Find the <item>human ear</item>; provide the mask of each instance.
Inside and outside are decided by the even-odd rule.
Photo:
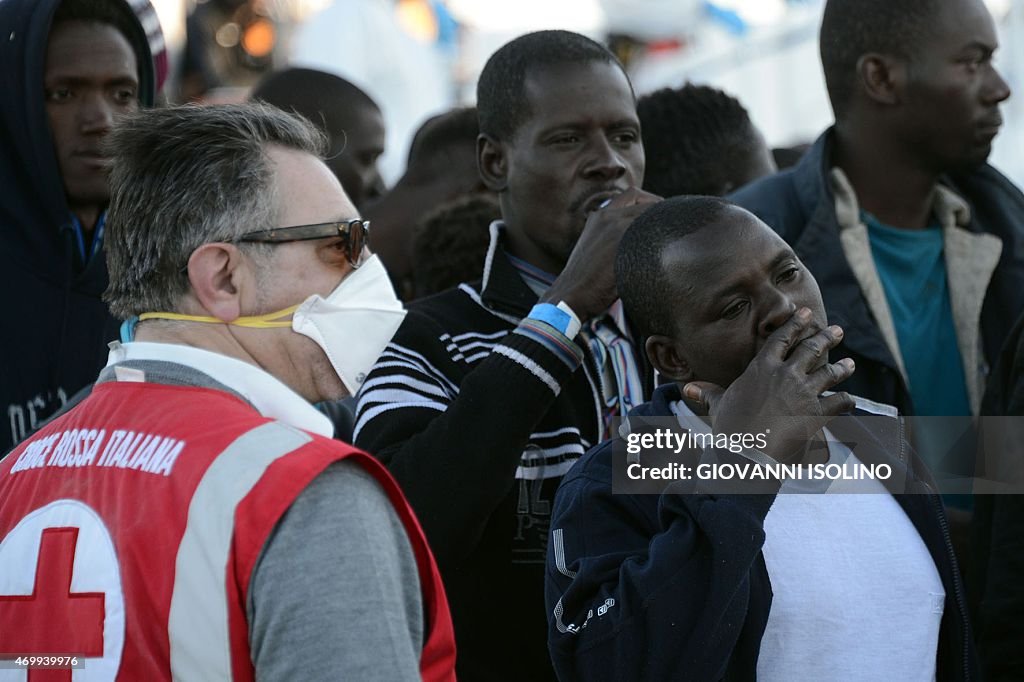
[[[208,314],[225,322],[231,322],[241,315],[241,296],[239,286],[239,279],[244,276],[242,265],[242,255],[235,245],[224,243],[207,243],[195,250],[189,258],[188,267],[188,275],[194,297]]]
[[[507,188],[507,156],[504,144],[488,135],[480,134],[477,140],[477,161],[479,174],[486,188],[492,191],[500,193]]]
[[[678,383],[685,383],[694,380],[694,374],[687,361],[680,351],[676,342],[671,337],[660,335],[652,335],[645,341],[645,351],[650,362],[660,374]]]
[[[868,53],[859,58],[857,64],[857,73],[859,82],[867,97],[876,103],[890,105],[899,103],[902,90],[905,84],[907,67],[905,63],[892,57],[875,53]]]

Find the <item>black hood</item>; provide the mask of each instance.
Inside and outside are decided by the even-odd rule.
[[[59,229],[69,221],[69,212],[46,115],[43,78],[50,23],[61,0],[3,0],[0,4],[0,110],[0,223],[5,251],[12,246],[18,249],[17,264],[51,280],[62,282],[69,271],[60,263],[54,262],[54,254],[59,248]],[[139,66],[140,100],[143,106],[152,106],[155,94],[153,62],[145,32],[130,5],[122,0],[114,0],[123,5],[127,17],[131,17],[135,35],[127,36],[135,51]]]
[[[115,337],[117,325],[100,299],[108,283],[104,258],[94,258],[84,270],[76,271],[70,226],[71,219],[46,114],[43,79],[50,24],[61,0],[0,0],[0,221],[0,296],[4,307],[0,319],[0,456],[13,444],[12,439],[30,431],[76,391],[92,381],[105,361],[105,343]],[[149,107],[155,99],[154,65],[144,30],[128,2],[117,0],[134,30],[128,38],[139,62],[140,102]]]

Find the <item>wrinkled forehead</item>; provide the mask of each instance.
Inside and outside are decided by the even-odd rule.
[[[274,144],[269,144],[265,146],[267,158],[274,173],[274,192],[276,196],[278,217],[281,226],[303,225],[350,219],[358,215],[354,206],[335,175],[322,160],[310,153]]]
[[[722,291],[745,284],[756,284],[758,280],[770,278],[773,265],[781,259],[794,256],[791,248],[767,225],[751,214],[738,208],[725,211],[719,219],[672,243],[662,254],[662,266],[667,280],[673,282],[677,293],[689,300],[689,304],[712,304]],[[675,297],[676,305],[685,305],[680,297]]]

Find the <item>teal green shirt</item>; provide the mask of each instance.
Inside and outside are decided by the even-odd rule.
[[[916,414],[923,416],[971,415],[968,392],[952,314],[946,271],[942,230],[935,224],[923,230],[905,230],[882,224],[871,214],[863,211],[861,216],[867,228],[874,261],[888,302],[908,379],[910,392]]]

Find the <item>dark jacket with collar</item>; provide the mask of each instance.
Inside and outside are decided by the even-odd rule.
[[[974,611],[979,651],[986,679],[1000,682],[1024,679],[1024,580],[1024,494],[975,495],[975,506],[972,522],[971,550],[973,562],[967,574]],[[1024,315],[1018,321],[994,367],[985,397],[983,413],[988,416],[1024,417]],[[1024,464],[1017,458],[1011,464],[1016,466],[1018,477]],[[1009,437],[1014,438],[1021,429],[1017,427],[1009,430]],[[1001,451],[1004,457],[1015,450],[1007,447]],[[1019,439],[1015,444],[1018,454],[1021,443]]]
[[[565,477],[559,489],[552,518],[552,549],[548,554],[545,591],[549,621],[549,646],[560,680],[755,680],[759,650],[772,602],[772,589],[761,549],[765,539],[763,522],[774,500],[777,482],[764,494],[741,495],[694,492],[689,484],[674,483],[663,495],[612,494],[613,448],[618,437],[588,452]],[[857,443],[857,456],[865,463],[889,463],[895,471],[910,473],[905,491],[916,494],[894,495],[927,546],[947,593],[939,637],[937,676],[938,681],[978,679],[964,596],[940,500],[915,473],[924,469],[905,445],[900,419],[874,416],[871,421],[847,417],[828,426],[841,441]],[[659,386],[651,402],[634,409],[629,418],[630,430],[642,429],[646,417],[672,417],[671,403],[680,400],[678,385]],[[891,452],[893,442],[899,442],[899,452]],[[857,415],[873,414],[858,409]]]
[[[358,397],[354,443],[380,458],[398,480],[423,525],[443,575],[455,624],[459,680],[542,680],[554,678],[546,648],[543,596],[543,573],[553,495],[564,472],[600,438],[601,411],[600,384],[585,347],[583,366],[571,366],[548,347],[515,331],[538,299],[505,255],[499,231],[494,230],[482,280],[410,304],[406,319],[364,383]]]
[[[117,325],[100,298],[108,284],[105,258],[93,258],[83,270],[76,268],[71,219],[47,118],[43,84],[45,60],[51,20],[61,0],[5,0],[0,3],[0,127],[0,293],[3,303],[0,333],[0,456],[35,428],[80,389],[94,380],[106,361],[106,343],[117,338]],[[137,31],[129,39],[136,52],[140,73],[140,99],[143,105],[152,105],[155,93],[153,65],[146,34],[130,6],[124,2],[125,13]]]
[[[856,362],[857,372],[838,389],[897,407],[902,414],[914,414],[909,393],[843,252],[830,181],[833,135],[830,129],[819,138],[797,166],[752,183],[727,198],[754,213],[785,239],[814,276],[821,289],[829,322],[842,326],[845,332],[843,342],[831,352],[832,361],[849,356]],[[944,178],[944,182],[967,202],[971,211],[970,232],[986,232],[1002,239],[1002,254],[986,294],[981,317],[982,352],[989,367],[993,364],[1019,313],[1024,309],[1024,196],[1010,181],[987,163],[972,173]]]

